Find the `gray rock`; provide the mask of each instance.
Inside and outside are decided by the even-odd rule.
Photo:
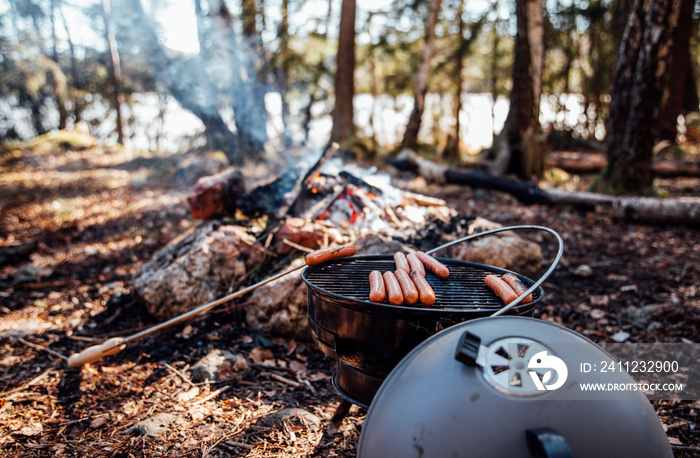
[[[311,336],[307,321],[307,289],[300,275],[296,274],[288,275],[265,285],[254,291],[250,299],[251,304],[246,309],[246,321],[254,329],[264,334],[301,340],[310,340]],[[290,268],[304,262],[301,258],[292,262],[286,269]]]
[[[393,254],[399,251],[406,253],[412,251],[409,250],[399,242],[374,234],[367,234],[357,239],[353,245],[356,247],[358,255],[370,255]]]
[[[503,236],[487,236],[475,239],[470,243],[457,245],[453,248],[452,257],[457,259],[499,267],[519,273],[536,281],[539,276],[542,260],[542,254],[540,246],[511,233],[507,233]]]
[[[321,419],[317,416],[303,409],[297,408],[287,408],[269,415],[261,422],[266,426],[278,428],[283,428],[285,421],[293,426],[298,426],[313,432],[319,431],[321,424]]]
[[[593,273],[593,272],[592,268],[588,265],[586,264],[582,264],[575,269],[574,274],[577,276],[584,278],[590,277]]]
[[[137,423],[129,429],[127,431],[128,434],[139,436],[146,436],[155,437],[167,431],[172,423],[177,419],[177,415],[166,413],[160,413]]]
[[[253,247],[256,240],[241,227],[226,225],[213,221],[202,225],[182,240],[169,244],[137,272],[132,283],[135,297],[157,319],[164,320],[172,318],[221,297],[253,268],[263,260],[263,252]]]
[[[648,324],[655,312],[665,306],[662,304],[649,304],[651,305],[640,306],[642,307],[631,306],[625,309],[623,313],[629,320],[638,326],[644,328]]]
[[[243,356],[226,350],[214,349],[208,353],[205,357],[200,360],[193,366],[191,374],[191,380],[196,383],[208,381],[218,381],[223,371],[228,375],[231,371],[236,371],[247,368],[247,363]],[[222,366],[227,360],[229,363],[224,370],[222,370]]]

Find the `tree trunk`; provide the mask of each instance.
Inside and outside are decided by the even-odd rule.
[[[492,103],[491,118],[492,124],[491,129],[494,143],[496,139],[496,132],[495,121],[496,115],[495,111],[498,94],[497,82],[498,80],[498,60],[500,56],[498,50],[500,43],[500,36],[497,27],[497,21],[494,26],[493,37],[490,67],[490,90],[492,98]],[[494,0],[494,10],[497,14],[499,5],[499,0]]]
[[[544,144],[540,134],[539,112],[544,58],[544,32],[542,3],[538,0],[516,0],[517,30],[513,71],[513,85],[510,98],[510,106],[503,130],[496,141],[499,152],[491,171],[493,175],[502,175],[511,171],[522,178],[529,178],[533,175],[540,176],[544,171],[545,154]]]
[[[111,7],[110,0],[103,0],[102,4],[104,16],[105,30],[110,59],[110,73],[112,86],[113,106],[116,113],[116,122],[115,131],[117,134],[117,142],[124,145],[124,138],[122,116],[122,106],[124,102],[124,98],[121,89],[121,70],[120,59],[118,51],[117,44],[111,25]]]
[[[353,107],[354,91],[355,47],[355,27],[356,5],[355,0],[342,0],[341,13],[335,82],[335,105],[333,111],[333,125],[331,135],[331,140],[340,143],[345,141],[354,134],[354,111]]]
[[[425,98],[427,93],[431,68],[431,61],[434,53],[435,41],[435,30],[439,13],[441,6],[441,0],[430,0],[430,7],[428,17],[425,42],[418,72],[416,78],[414,105],[408,121],[405,133],[402,142],[402,147],[411,148],[415,148],[418,143],[418,134],[420,129],[422,116],[425,106]]]
[[[679,115],[684,114],[684,98],[687,78],[691,68],[690,41],[694,33],[693,20],[694,0],[680,0],[681,2],[678,24],[672,35],[671,61],[669,71],[668,82],[664,90],[659,130],[658,140],[666,140],[675,144],[677,133],[677,120]],[[694,109],[697,110],[697,103]]]
[[[290,133],[290,125],[291,115],[287,98],[290,85],[290,65],[291,59],[289,45],[289,35],[288,6],[289,0],[282,0],[281,14],[282,16],[278,31],[278,35],[280,43],[280,48],[277,66],[278,79],[280,87],[280,94],[282,107],[282,120],[284,131],[284,144],[287,148],[292,145],[292,139]]]
[[[447,143],[443,152],[443,161],[454,163],[459,163],[460,159],[460,142],[461,138],[460,133],[461,129],[460,116],[462,105],[461,99],[463,87],[463,66],[466,48],[464,37],[464,30],[465,26],[463,18],[464,1],[460,0],[457,13],[458,19],[458,46],[455,55],[455,91],[454,110],[455,122],[453,134],[448,136]]]
[[[617,44],[617,59],[614,71],[608,130],[607,166],[593,185],[594,190],[616,194],[651,192],[653,184],[652,151],[657,138],[663,89],[668,75],[671,56],[671,36],[677,24],[681,0],[656,0],[652,2],[637,0],[623,0],[620,11],[621,31]]]
[[[59,129],[66,129],[67,123],[67,112],[66,108],[67,96],[66,98],[67,91],[65,85],[65,76],[64,79],[64,84],[62,88],[57,76],[57,74],[53,74],[53,85],[54,93],[59,114]],[[60,66],[59,56],[57,48],[58,40],[56,32],[56,20],[57,0],[51,0],[50,5],[50,18],[52,38],[52,59],[56,64],[58,72],[63,76]]]
[[[255,0],[241,0],[242,37],[239,41],[231,29],[232,40],[230,44],[234,57],[234,71],[237,75],[234,79],[234,94],[233,98],[234,118],[241,144],[246,155],[257,157],[263,152],[267,141],[267,113],[265,103],[265,89],[262,83],[270,72],[268,63],[263,48],[261,35],[257,27],[257,6]],[[221,1],[221,11],[226,8],[225,3]],[[227,9],[226,14],[230,14]]]

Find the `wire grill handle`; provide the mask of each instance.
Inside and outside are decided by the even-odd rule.
[[[549,276],[557,266],[563,254],[564,246],[563,240],[557,232],[547,227],[535,225],[519,225],[515,226],[503,227],[482,232],[466,236],[447,243],[427,251],[426,254],[431,254],[454,245],[488,235],[508,231],[519,231],[534,230],[546,232],[554,236],[558,243],[558,250],[556,255],[549,267],[535,283],[522,294],[511,302],[492,314],[491,316],[497,316],[505,313],[517,305],[530,294],[536,290]]]

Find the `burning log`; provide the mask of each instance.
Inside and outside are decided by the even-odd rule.
[[[338,230],[327,226],[319,222],[313,221],[307,221],[301,218],[288,218],[277,231],[274,237],[274,242],[272,248],[275,253],[283,255],[287,255],[296,251],[290,243],[312,249],[317,249],[323,246],[327,246],[330,241],[338,244],[342,242],[342,238]]]
[[[215,175],[201,178],[195,186],[192,194],[187,199],[192,217],[196,219],[203,219],[216,217],[225,214],[230,208],[234,208],[238,199],[244,194],[245,190],[244,179],[242,173],[238,171],[226,171]]]

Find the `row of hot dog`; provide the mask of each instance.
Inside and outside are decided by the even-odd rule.
[[[370,288],[369,301],[379,303],[386,301],[393,305],[415,305],[418,301],[425,306],[430,306],[434,304],[436,299],[434,291],[425,277],[425,268],[436,274],[439,278],[447,278],[450,270],[436,259],[421,252],[412,253],[407,256],[398,251],[394,256],[396,267],[396,272],[387,271],[382,274],[378,271],[372,271],[369,276]],[[492,289],[507,305],[528,289],[518,277],[512,274],[505,274],[501,277],[494,275],[487,275],[484,280],[486,285]],[[522,300],[523,304],[532,302],[532,295],[530,294]]]
[[[396,268],[395,272],[387,271],[382,274],[378,271],[372,271],[369,276],[370,288],[369,301],[379,303],[387,299],[391,305],[400,305],[404,303],[414,306],[419,300],[422,305],[429,306],[433,305],[436,299],[434,291],[425,277],[425,267],[439,277],[443,279],[449,277],[449,269],[433,257],[421,252],[417,252],[406,255],[398,251],[394,256]],[[484,280],[485,284],[492,289],[507,305],[525,292],[527,288],[518,277],[512,274],[505,274],[501,277],[494,275],[487,275]],[[357,251],[353,245],[346,245],[317,251],[306,256],[306,265],[313,266],[332,259],[354,255]],[[522,304],[531,303],[533,299],[531,294],[522,300]]]
[[[436,298],[435,293],[425,277],[426,268],[441,278],[447,278],[450,270],[436,259],[421,252],[412,253],[407,256],[398,251],[394,256],[396,268],[395,272],[387,271],[382,274],[378,271],[372,271],[369,276],[370,286],[369,298],[371,302],[381,303],[388,299],[389,304],[396,305],[406,304],[413,305],[420,301],[421,305],[429,306],[434,305]]]

